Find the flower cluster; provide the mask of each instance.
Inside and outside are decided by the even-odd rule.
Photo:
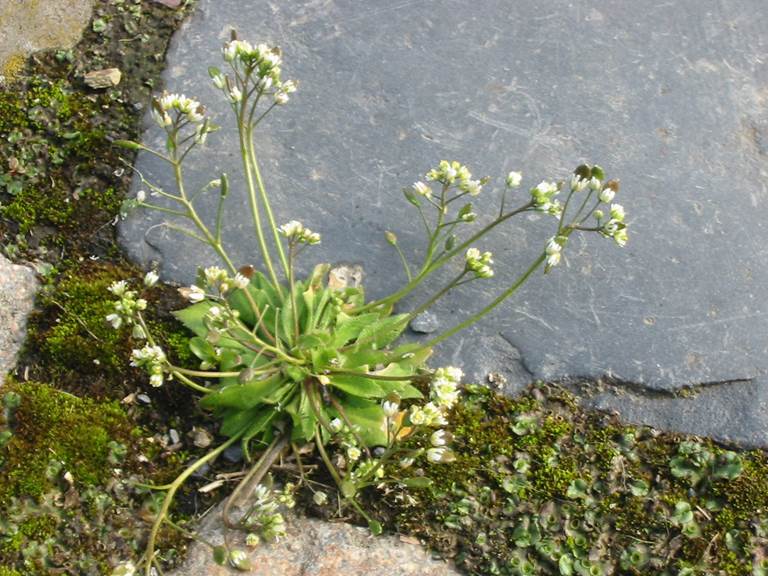
[[[287,483],[282,491],[276,492],[260,483],[254,491],[248,513],[245,520],[245,524],[249,531],[246,542],[249,546],[257,546],[262,540],[271,541],[276,540],[286,535],[286,527],[284,518],[279,510],[280,504],[292,509],[295,503],[293,496],[294,484]]]
[[[493,263],[492,257],[492,253],[487,251],[482,253],[476,248],[469,248],[466,253],[465,258],[465,264],[466,270],[474,273],[476,278],[493,278],[494,272],[490,265]]]
[[[546,262],[546,271],[560,263],[562,256],[562,249],[568,238],[561,236],[550,238],[545,248]]]
[[[463,373],[461,369],[449,366],[444,368],[439,368],[435,371],[433,379],[430,386],[430,398],[439,406],[447,410],[451,408],[457,402],[459,395],[459,386],[463,377]]]
[[[228,62],[237,70],[241,70],[244,74],[246,81],[251,80],[255,85],[259,93],[269,93],[273,95],[275,105],[282,105],[288,102],[290,94],[296,91],[297,85],[293,80],[281,81],[281,67],[282,59],[280,49],[263,43],[254,46],[249,42],[235,39],[225,44],[223,48],[224,61]],[[231,80],[217,69],[211,69],[210,73],[215,86],[225,92],[229,100],[234,103],[240,102],[243,97],[243,91],[248,87],[235,85]]]
[[[604,219],[604,212],[595,210],[595,216],[601,225],[600,232],[605,237],[611,238],[621,247],[625,246],[628,239],[627,228],[625,222],[625,210],[621,204],[614,203],[610,205],[609,218],[603,223],[600,222]]]
[[[321,240],[320,234],[312,231],[300,222],[294,220],[282,225],[279,229],[280,233],[294,243],[301,243],[311,245],[319,244]]]
[[[448,186],[456,184],[460,191],[467,193],[472,196],[477,196],[481,191],[484,180],[472,180],[472,175],[468,168],[457,161],[448,161],[442,160],[437,167],[430,170],[425,177],[428,181],[436,181]],[[422,193],[416,189],[417,185],[427,186],[422,183],[415,183],[413,189],[418,193]]]
[[[142,338],[146,337],[143,329],[138,321],[138,313],[146,309],[147,303],[145,299],[137,297],[138,293],[134,290],[130,290],[126,281],[123,280],[112,283],[109,288],[109,291],[119,298],[113,304],[114,311],[106,316],[106,321],[110,323],[115,329],[119,329],[123,324],[133,327],[133,336],[137,338]],[[145,284],[149,287],[158,281],[156,272],[149,272],[145,278]]]
[[[215,266],[211,266],[202,270],[198,284],[194,284],[188,287],[180,288],[179,291],[182,296],[193,303],[201,302],[216,291],[222,296],[234,289],[244,290],[249,285],[250,279],[238,272],[234,277],[230,277],[226,271],[219,267]]]
[[[195,124],[199,124],[205,120],[205,107],[198,101],[181,94],[164,92],[162,96],[153,100],[152,107],[152,115],[157,124],[162,127],[171,126],[175,120],[170,113],[176,112],[176,119],[183,118],[189,122]]]
[[[147,345],[142,348],[133,350],[131,356],[131,366],[146,369],[150,376],[150,384],[155,387],[160,387],[163,383],[164,378],[163,372],[166,361],[166,356],[162,348],[156,345]]]
[[[548,213],[558,218],[561,216],[563,208],[559,200],[554,198],[560,191],[560,186],[554,182],[542,181],[530,191],[535,210]]]

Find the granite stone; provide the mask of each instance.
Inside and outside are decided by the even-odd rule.
[[[441,159],[459,159],[479,174],[494,177],[475,205],[485,218],[497,208],[505,173],[522,169],[525,178],[517,202],[542,178],[564,178],[581,161],[598,162],[623,183],[620,200],[629,212],[631,241],[623,250],[593,235],[570,242],[562,267],[534,278],[513,298],[478,325],[443,343],[433,361],[461,365],[474,380],[501,375],[511,393],[533,379],[608,376],[649,397],[642,407],[618,401],[640,421],[656,422],[654,398],[704,384],[711,398],[723,381],[723,399],[742,394],[740,402],[722,402],[716,419],[698,395],[678,414],[670,407],[663,424],[748,444],[767,444],[768,284],[765,209],[768,199],[768,72],[766,64],[768,17],[763,0],[683,0],[672,3],[533,0],[464,2],[457,0],[285,0],[200,0],[193,15],[172,40],[165,77],[166,88],[198,97],[226,129],[232,129],[228,108],[207,80],[207,66],[220,64],[219,49],[233,27],[246,39],[276,43],[284,49],[284,77],[300,81],[299,91],[263,124],[259,140],[260,159],[279,222],[296,218],[323,234],[323,243],[303,260],[306,271],[318,260],[362,265],[369,296],[387,295],[405,280],[397,256],[382,235],[394,230],[406,255],[417,260],[423,248],[417,216],[400,192]],[[438,326],[447,328],[483,305],[536,257],[553,230],[553,220],[528,216],[501,228],[478,247],[494,252],[496,278],[464,286],[433,309]],[[159,261],[164,277],[185,283],[193,278],[196,266],[215,262],[213,255],[160,225],[165,218],[156,213],[135,215],[120,225],[122,244],[137,262]],[[227,130],[211,136],[204,152],[190,159],[187,186],[198,187],[226,170],[235,190],[242,189],[235,138]],[[257,261],[244,201],[234,194],[227,208],[226,238],[240,264]],[[139,154],[138,170],[165,186],[171,186],[169,175],[151,155]],[[160,132],[147,121],[146,142],[161,147]],[[212,221],[215,199],[203,197],[200,210]],[[405,304],[417,304],[428,296],[425,289]]]
[[[3,383],[6,375],[15,366],[17,355],[24,341],[26,334],[27,319],[34,307],[34,301],[38,286],[36,274],[31,268],[13,263],[0,254],[0,387]]]
[[[304,517],[285,511],[287,534],[277,542],[263,544],[250,549],[245,546],[243,533],[230,530],[229,541],[231,548],[246,551],[252,567],[249,573],[255,576],[358,576],[364,574],[368,576],[451,576],[460,574],[451,563],[431,557],[415,539],[390,535],[374,537],[367,529],[339,522],[333,523]],[[195,542],[191,545],[183,565],[169,576],[224,576],[244,573],[231,567],[217,565],[213,560],[209,545]],[[216,545],[223,543],[223,527],[220,505],[204,518],[196,531],[200,537]]]

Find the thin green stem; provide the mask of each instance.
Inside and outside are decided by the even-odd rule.
[[[207,378],[221,378],[236,377],[240,375],[240,372],[233,371],[229,372],[221,372],[197,370],[188,369],[172,365],[169,365],[171,370],[180,373],[184,375]]]
[[[228,255],[221,242],[218,242],[208,228],[202,221],[194,207],[186,195],[180,163],[174,162],[174,175],[182,202],[187,209],[189,219],[193,222],[203,235],[206,241],[220,257],[229,269],[232,274],[237,273],[237,269]]]
[[[297,342],[300,334],[299,327],[299,312],[296,299],[295,278],[294,266],[295,246],[294,242],[292,240],[289,244],[288,267],[288,271],[290,295],[292,310],[294,329],[294,342]]]
[[[413,277],[410,267],[406,258],[402,250],[396,242],[393,245],[400,259],[409,282],[412,281]]]
[[[248,143],[248,149],[250,156],[250,160],[255,177],[257,186],[272,230],[279,257],[287,276],[288,270],[288,264],[278,229],[260,171],[256,155],[253,137],[253,126],[247,127]]]
[[[414,279],[399,290],[388,296],[379,300],[370,302],[354,310],[354,314],[359,314],[374,308],[393,304],[400,300],[409,294],[427,277],[433,272],[441,267],[449,260],[459,253],[463,251],[478,239],[491,231],[497,226],[516,215],[528,210],[534,203],[529,202],[524,205],[510,212],[499,217],[489,224],[474,234],[468,239],[427,266],[422,269],[414,278]]]
[[[282,298],[282,288],[279,282],[273,266],[272,259],[265,238],[261,220],[261,213],[258,199],[256,193],[256,186],[254,182],[254,175],[249,157],[248,132],[247,128],[244,124],[244,120],[243,116],[245,103],[243,103],[242,112],[237,114],[241,160],[243,165],[254,227],[265,267],[274,286]]]
[[[199,385],[180,372],[176,369],[177,370],[171,370],[171,374],[181,382],[188,387],[196,391],[204,394],[208,394],[213,391],[200,385]]]
[[[341,489],[343,481],[337,470],[331,461],[324,447],[321,436],[320,437],[319,427],[316,427],[315,434],[315,442],[321,457],[333,479],[337,486]]]
[[[501,303],[516,292],[542,263],[546,260],[546,254],[542,253],[534,262],[512,285],[489,304],[480,311],[457,325],[429,341],[424,347],[433,347],[443,341],[478,321],[489,313]]]
[[[153,524],[150,534],[145,554],[147,562],[145,572],[145,576],[151,576],[151,570],[155,555],[155,545],[158,534],[167,514],[176,492],[186,480],[190,476],[197,470],[207,463],[213,460],[242,436],[244,429],[236,435],[232,437],[218,447],[196,461],[188,467],[171,483],[160,510]]]

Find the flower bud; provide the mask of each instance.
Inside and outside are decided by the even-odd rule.
[[[520,186],[522,178],[522,174],[523,173],[519,172],[512,171],[508,173],[506,180],[506,186],[509,188],[516,188]]]
[[[615,191],[611,188],[606,187],[599,192],[598,196],[601,202],[605,203],[609,203],[614,199],[615,195]]]
[[[150,288],[156,285],[159,279],[159,274],[154,270],[150,270],[152,271],[147,272],[144,278],[144,283],[146,287]]]
[[[385,237],[387,242],[393,246],[397,245],[397,235],[390,231],[385,231]]]

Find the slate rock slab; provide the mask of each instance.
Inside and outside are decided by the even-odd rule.
[[[24,266],[14,264],[0,254],[0,386],[3,383],[5,376],[15,365],[17,354],[25,340],[27,319],[34,306],[34,299],[38,286],[38,282],[34,271]]]
[[[248,552],[252,567],[252,576],[359,576],[450,576],[459,574],[453,566],[442,560],[434,559],[417,543],[394,536],[373,537],[367,529],[342,523],[332,523],[301,517],[289,512],[286,516],[287,535],[278,542],[262,545],[249,550],[245,545],[243,533],[231,532],[231,546]],[[212,558],[211,549],[204,544],[193,543],[188,551],[185,563],[170,576],[219,576],[243,573],[231,568],[217,565]],[[197,530],[199,536],[215,545],[223,543],[223,528],[220,518],[220,505],[203,520]]]
[[[217,123],[232,128],[226,107],[209,83],[206,67],[219,64],[219,49],[234,26],[244,38],[280,44],[285,54],[284,77],[299,79],[299,92],[263,125],[260,142],[262,167],[280,222],[296,218],[323,234],[323,243],[305,262],[307,270],[316,259],[364,265],[369,295],[386,295],[405,280],[397,258],[383,239],[384,230],[395,231],[407,256],[417,258],[423,246],[417,216],[399,193],[441,159],[460,159],[478,174],[496,177],[477,201],[477,212],[491,213],[497,206],[504,173],[523,169],[525,190],[543,178],[564,177],[581,161],[598,162],[624,183],[620,200],[629,212],[631,241],[623,251],[595,236],[570,242],[562,268],[533,278],[517,296],[477,326],[444,343],[434,362],[459,364],[476,380],[493,371],[506,376],[510,393],[535,378],[610,377],[653,395],[672,395],[686,387],[710,384],[709,398],[740,399],[737,404],[724,403],[716,422],[694,396],[670,426],[743,443],[768,445],[768,407],[765,403],[768,363],[768,277],[765,211],[768,193],[768,69],[763,62],[768,45],[768,15],[763,0],[683,0],[675,3],[530,0],[437,1],[309,0],[266,1],[200,0],[195,14],[177,34],[168,55],[167,89],[192,94],[208,105]],[[497,275],[493,282],[472,283],[434,308],[437,325],[446,328],[479,308],[534,258],[552,233],[552,221],[533,217],[510,223],[478,247],[494,251]],[[167,279],[190,282],[197,265],[214,263],[214,256],[161,226],[162,215],[136,215],[121,225],[122,244],[137,262],[159,261]],[[191,160],[186,185],[194,189],[226,170],[239,189],[237,143],[230,133],[213,134],[204,153]],[[241,263],[257,260],[244,199],[228,205],[228,240]],[[138,168],[150,178],[170,187],[169,174],[149,155],[139,155]],[[646,409],[629,411],[641,422],[653,417],[653,402]],[[158,130],[149,127],[143,139],[160,148]],[[213,198],[201,201],[202,211],[213,220]],[[744,381],[718,392],[717,382]],[[414,296],[410,305],[424,300],[426,291]]]

